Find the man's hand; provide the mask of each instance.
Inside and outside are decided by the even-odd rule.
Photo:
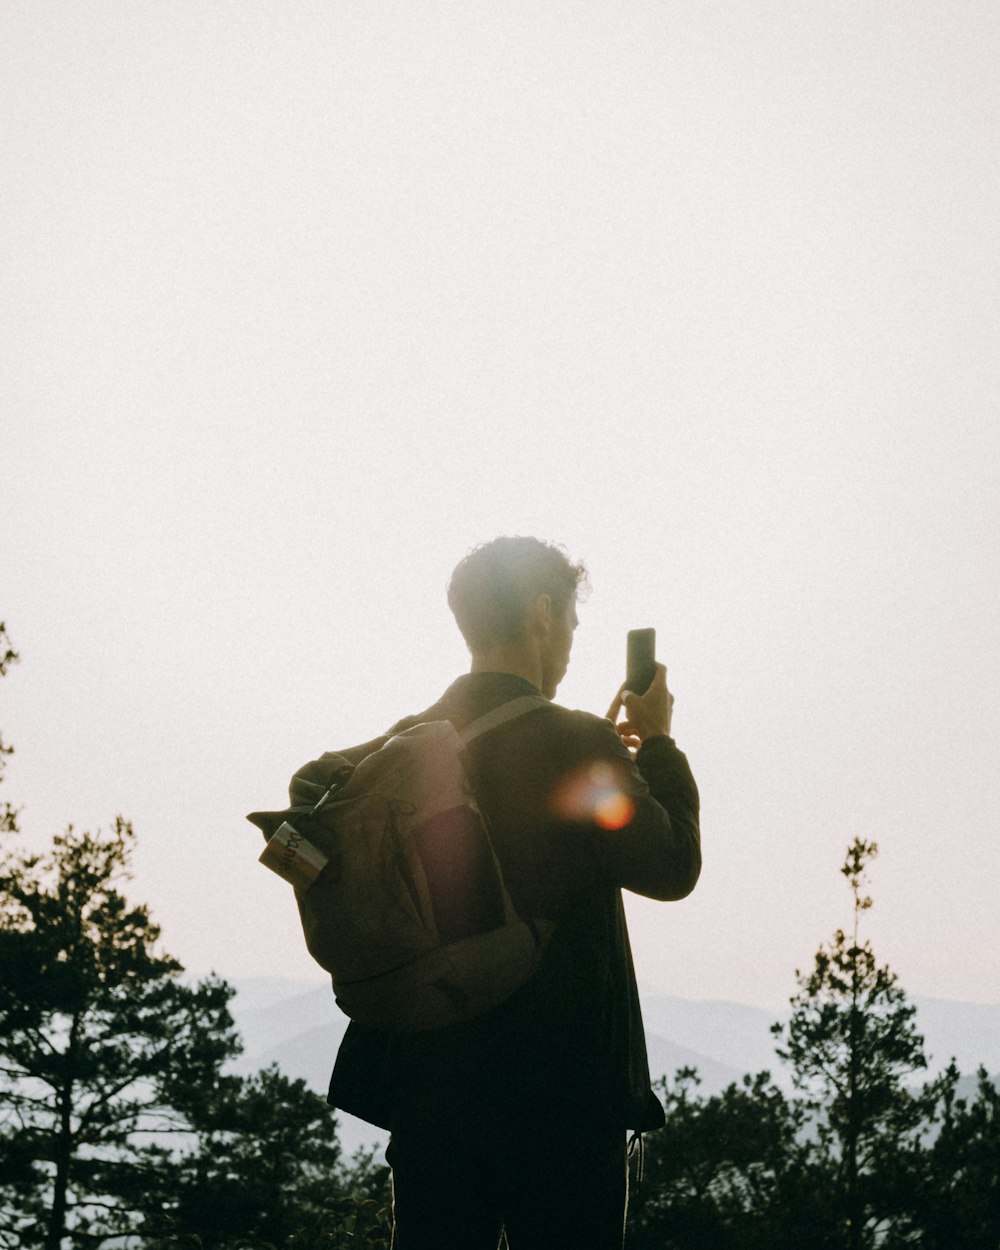
[[[607,713],[607,718],[612,721],[624,743],[631,749],[636,749],[648,738],[670,734],[674,697],[668,689],[666,681],[667,669],[661,664],[657,664],[654,678],[647,691],[641,695],[628,691],[625,685],[620,689]],[[618,717],[624,708],[626,719],[618,723]]]

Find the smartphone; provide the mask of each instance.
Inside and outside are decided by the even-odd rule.
[[[627,635],[626,688],[637,694],[642,694],[649,688],[655,674],[655,628],[630,630]]]

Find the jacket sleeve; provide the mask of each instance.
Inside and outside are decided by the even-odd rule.
[[[647,739],[633,759],[612,728],[617,757],[621,764],[623,779],[627,771],[629,782],[623,786],[633,807],[631,819],[623,827],[603,833],[605,861],[609,875],[622,888],[662,901],[682,899],[692,891],[698,879],[701,867],[698,790],[685,756],[668,736]]]

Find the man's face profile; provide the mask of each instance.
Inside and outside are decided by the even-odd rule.
[[[576,606],[576,594],[570,597],[564,611],[560,614],[553,613],[550,619],[550,627],[542,653],[542,692],[546,698],[552,699],[568,668],[575,629],[579,623]]]

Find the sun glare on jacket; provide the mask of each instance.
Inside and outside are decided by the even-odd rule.
[[[634,815],[634,802],[626,791],[622,773],[614,764],[606,762],[593,762],[577,770],[564,780],[557,789],[552,800],[552,812],[561,819],[595,823],[605,830],[617,830],[628,824]]]

